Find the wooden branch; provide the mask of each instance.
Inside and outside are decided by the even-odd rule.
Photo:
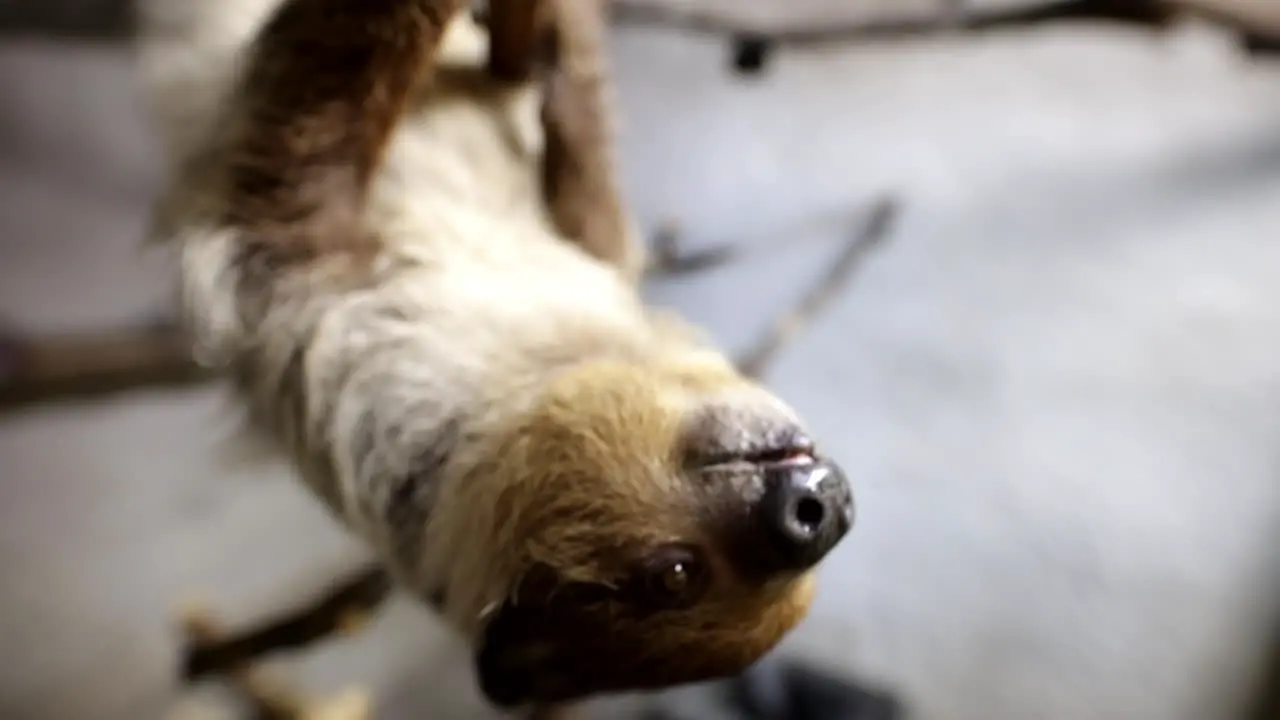
[[[965,10],[962,3],[951,0],[936,14],[918,14],[788,27],[752,25],[706,11],[673,7],[648,0],[613,0],[613,18],[618,24],[645,27],[662,27],[732,38],[734,45],[734,66],[741,72],[759,72],[773,49],[822,46],[860,42],[901,40],[943,33],[1000,31],[1067,21],[1088,21],[1118,23],[1162,31],[1181,16],[1191,15],[1215,22],[1240,34],[1245,48],[1262,53],[1280,46],[1280,4],[1269,0],[1056,0],[1037,5],[987,9]]]
[[[661,4],[660,0],[610,0],[611,14],[616,25],[671,28],[734,38],[740,67],[749,68],[753,55],[761,66],[772,48],[780,46],[804,46],[883,39],[899,39],[950,31],[1000,30],[1058,21],[1093,20],[1160,28],[1179,13],[1196,15],[1239,32],[1246,47],[1260,51],[1280,49],[1280,5],[1273,0],[1058,0],[1030,6],[966,11],[958,0],[949,0],[936,15],[919,14],[856,21],[820,23],[812,26],[768,27],[739,22],[713,13]],[[132,0],[52,0],[42,3],[0,2],[0,37],[21,37],[88,42],[128,42],[137,30]]]
[[[1097,20],[1145,25],[1160,25],[1168,21],[1175,9],[1162,0],[1057,0],[1034,5],[968,11],[952,7],[938,14],[919,14],[819,23],[810,26],[768,27],[739,22],[711,12],[673,7],[646,0],[613,0],[613,17],[618,24],[677,29],[695,33],[758,39],[776,46],[813,46],[874,40],[889,40],[915,37],[956,30],[971,31],[997,30],[1070,20]]]
[[[544,76],[544,95],[541,117],[545,138],[542,173],[544,199],[559,231],[596,258],[622,269],[629,279],[643,271],[620,188],[615,145],[615,111],[613,79],[608,56],[606,19],[602,0],[542,0],[550,6],[553,17],[549,66]],[[531,0],[503,0],[508,3],[527,3]],[[491,0],[492,7],[498,8],[497,0]]]
[[[374,614],[391,593],[391,580],[379,565],[368,563],[346,575],[331,588],[297,608],[293,608],[242,633],[223,635],[211,641],[197,641],[186,650],[182,670],[183,679],[193,681],[209,675],[230,673],[259,661],[275,653],[303,648],[339,633],[357,630],[370,615]]]
[[[136,31],[135,0],[46,0],[37,2],[30,0],[0,0],[0,38],[25,38],[74,42],[119,43],[130,42]]]
[[[270,675],[257,668],[234,668],[229,674],[233,682],[253,707],[254,715],[263,720],[276,720],[295,717],[302,714],[305,703],[300,694],[278,678]],[[193,645],[212,644],[217,642],[225,635],[225,629],[216,621],[208,610],[201,606],[190,606],[181,609],[179,621],[186,641]]]
[[[192,361],[188,339],[172,325],[159,324],[92,333],[24,337],[20,335],[0,336],[0,411],[23,408],[35,403],[72,398],[80,399],[102,396],[146,386],[173,387],[208,380],[212,375]]]
[[[336,696],[315,701],[309,699],[283,677],[256,667],[244,667],[230,671],[231,679],[249,704],[253,720],[373,720],[372,701],[368,693],[360,690],[349,690]],[[214,643],[223,637],[223,630],[204,607],[189,607],[184,609],[180,619],[187,641],[193,643]]]
[[[752,348],[737,363],[744,375],[758,378],[763,376],[789,342],[822,312],[848,284],[869,253],[881,245],[886,237],[898,212],[898,204],[893,198],[883,198],[874,205],[867,219],[826,273],[800,300],[795,306],[778,318]]]

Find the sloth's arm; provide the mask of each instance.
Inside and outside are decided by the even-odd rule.
[[[635,238],[618,183],[613,139],[612,90],[605,43],[606,21],[604,0],[490,0],[488,23],[491,41],[489,71],[496,77],[513,82],[525,82],[538,75],[545,92],[541,118],[546,139],[542,169],[544,198],[558,231],[593,256],[618,267],[637,281],[644,269],[643,248]]]
[[[335,255],[357,257],[372,249],[372,240],[364,236],[358,217],[367,186],[377,169],[390,136],[438,46],[447,23],[462,4],[461,0],[288,0],[269,19],[255,41],[238,101],[242,115],[236,117],[226,148],[225,222],[239,231],[242,270],[268,274]]]
[[[553,44],[553,68],[548,79],[542,117],[546,135],[543,175],[545,198],[561,232],[579,242],[591,254],[618,266],[637,280],[644,269],[643,250],[633,232],[621,192],[614,153],[611,81],[605,44],[605,12],[603,0],[545,0],[554,4],[556,40]]]
[[[398,371],[419,346],[398,342],[409,319],[398,320],[394,295],[358,292],[378,282],[375,261],[382,247],[363,217],[365,195],[408,100],[429,74],[445,29],[462,4],[461,0],[288,0],[272,12],[247,49],[245,66],[216,149],[213,227],[201,224],[206,211],[193,211],[175,233],[182,257],[184,312],[201,358],[231,375],[253,424],[286,444],[308,485],[345,518],[366,521],[384,511],[394,493],[434,481],[452,428],[441,388],[415,386]]]

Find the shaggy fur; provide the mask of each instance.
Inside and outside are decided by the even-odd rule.
[[[760,575],[741,511],[758,490],[750,472],[705,471],[706,461],[807,448],[799,421],[783,402],[748,380],[679,321],[643,307],[636,288],[642,256],[602,155],[573,162],[572,141],[599,143],[600,119],[575,127],[577,112],[600,112],[594,78],[571,67],[545,84],[529,77],[501,78],[489,72],[488,36],[451,0],[142,0],[141,63],[171,163],[169,190],[156,209],[155,238],[178,250],[186,318],[201,361],[228,371],[258,433],[273,438],[336,518],[375,549],[400,584],[433,606],[475,646],[486,693],[500,704],[569,700],[598,692],[662,686],[736,673],[776,644],[805,614],[813,587],[808,573]],[[634,578],[685,547],[706,566],[683,606],[658,608]],[[518,688],[493,685],[508,670],[537,678]],[[570,35],[557,43],[568,53],[599,38]],[[566,92],[565,110],[544,101]],[[570,200],[597,194],[585,207]]]

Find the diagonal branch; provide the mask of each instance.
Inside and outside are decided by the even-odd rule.
[[[887,197],[876,202],[867,218],[826,273],[801,298],[798,303],[778,318],[749,351],[736,362],[744,375],[761,378],[791,340],[825,310],[848,284],[869,253],[879,247],[887,236],[898,213],[898,202]]]

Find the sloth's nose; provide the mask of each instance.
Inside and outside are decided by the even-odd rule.
[[[765,492],[756,508],[757,528],[766,535],[775,571],[804,571],[816,565],[839,543],[852,527],[855,511],[852,489],[844,472],[833,461],[821,459],[804,463],[786,463],[767,469],[765,477]]]

